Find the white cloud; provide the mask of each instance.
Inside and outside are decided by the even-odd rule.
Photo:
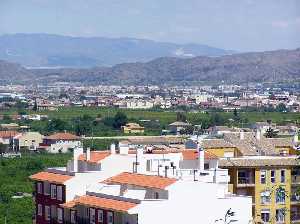
[[[295,18],[291,20],[282,20],[274,21],[270,24],[274,27],[277,28],[287,28],[293,26],[300,26],[300,17],[296,17],[298,18]]]

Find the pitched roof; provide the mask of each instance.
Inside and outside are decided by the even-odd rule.
[[[83,205],[91,207],[95,207],[104,209],[117,211],[122,212],[126,212],[132,208],[133,208],[138,205],[137,204],[132,202],[118,200],[116,199],[105,198],[98,196],[85,195],[78,198],[70,202],[60,205],[63,207],[67,208],[71,208],[75,206],[76,205]]]
[[[164,189],[177,181],[175,178],[167,178],[159,176],[149,175],[140,174],[124,172],[120,174],[110,178],[104,181],[105,183],[110,184],[125,184],[143,187],[148,188]]]
[[[145,136],[139,137],[140,136],[136,136],[133,138],[128,139],[128,143],[135,144],[135,145],[140,144],[142,145],[147,144],[153,145],[160,144],[166,144],[181,143],[183,142],[183,138],[182,137],[172,136],[157,136],[153,137],[149,136]],[[122,142],[123,144],[123,141]]]
[[[78,140],[81,138],[78,136],[74,135],[70,133],[66,133],[62,132],[63,133],[56,133],[52,135],[44,137],[47,139],[54,140]]]
[[[20,133],[16,131],[0,131],[0,138],[12,138]]]
[[[179,121],[175,121],[177,122],[174,122],[168,125],[171,126],[191,126],[191,124],[185,122]]]
[[[250,156],[251,155],[258,155],[262,153],[265,155],[274,155],[278,154],[278,151],[274,148],[279,147],[292,147],[292,139],[290,138],[267,138],[261,134],[260,139],[261,140],[257,140],[256,135],[255,133],[251,132],[245,132],[244,135],[244,139],[240,139],[240,133],[234,132],[236,133],[225,133],[224,135],[224,139],[229,142],[233,144],[236,148],[238,148],[240,152],[244,155]]]
[[[299,166],[299,162],[296,157],[292,157],[274,156],[254,156],[250,157],[233,158],[227,159],[221,159],[219,162],[219,166],[222,167],[257,167],[278,166]]]
[[[195,150],[184,150],[183,152],[182,150],[183,160],[197,160],[198,158],[198,152]],[[206,160],[218,159],[218,157],[212,153],[205,151],[204,154]]]
[[[58,174],[54,173],[46,172],[43,171],[30,176],[29,178],[32,180],[39,181],[46,181],[59,184],[62,184],[68,180],[74,177],[75,176],[71,176],[62,174]]]
[[[235,146],[233,144],[229,142],[224,140],[225,139],[205,139],[202,141],[202,145],[205,149],[212,148],[230,148]]]
[[[106,151],[91,151],[90,160],[87,161],[86,158],[86,154],[82,154],[79,156],[79,160],[84,161],[86,161],[92,163],[98,163],[110,155],[110,152]]]

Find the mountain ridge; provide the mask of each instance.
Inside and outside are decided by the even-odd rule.
[[[35,77],[29,81],[35,83],[72,82],[77,82],[82,84],[95,85],[152,85],[175,84],[180,85],[184,84],[215,83],[219,83],[222,81],[229,83],[241,84],[249,82],[270,82],[293,81],[300,80],[300,48],[293,50],[283,50],[260,52],[254,52],[213,57],[201,56],[190,58],[162,57],[154,59],[148,62],[123,63],[110,67],[95,67],[87,69],[66,68],[64,69],[25,69],[19,65],[13,64],[18,71],[24,71],[25,76],[17,72],[17,79],[19,82],[28,83],[28,79]],[[5,82],[12,82],[11,77],[16,77],[16,75],[11,75],[12,69],[4,75],[0,64],[0,79]]]
[[[28,67],[70,67],[85,68],[97,66],[112,66],[116,64],[131,62],[145,62],[158,57],[162,57],[175,56],[184,58],[201,55],[214,56],[218,56],[235,53],[234,51],[226,50],[199,44],[182,44],[154,41],[145,39],[131,38],[126,37],[120,38],[94,37],[75,37],[52,34],[20,34],[8,34],[0,36],[0,59],[18,63]]]

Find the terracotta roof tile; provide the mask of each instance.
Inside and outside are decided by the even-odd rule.
[[[183,160],[194,160],[198,159],[198,152],[195,150],[184,150],[183,152],[182,150]],[[205,151],[204,154],[206,160],[217,159],[218,159],[218,157],[212,153]]]
[[[124,172],[120,174],[110,178],[104,181],[105,183],[110,184],[125,184],[143,187],[148,188],[164,189],[177,181],[175,178],[167,178],[158,176],[150,175],[139,174],[133,173]]]
[[[36,181],[48,181],[52,183],[62,184],[68,180],[74,177],[74,176],[65,175],[61,174],[52,173],[48,172],[40,172],[30,176],[29,178]]]
[[[48,136],[44,137],[47,139],[54,140],[78,140],[81,138],[78,136],[74,135],[70,133],[55,133],[55,134]]]
[[[277,166],[281,166],[279,167],[286,166],[299,166],[299,162],[296,157],[285,157],[279,156],[275,157],[271,156],[264,157],[258,156],[257,159],[254,155],[253,157],[238,158],[222,159],[220,160],[219,165],[221,167],[226,167],[224,168],[233,167],[258,167]]]
[[[97,196],[86,195],[78,198],[70,202],[65,203],[61,205],[62,207],[67,208],[71,208],[78,204],[91,207],[95,207],[104,209],[118,211],[122,212],[126,212],[130,209],[135,207],[137,204],[132,202],[124,201],[113,199],[104,198]]]
[[[16,131],[0,131],[0,138],[12,138],[20,133]]]
[[[91,157],[89,161],[87,162],[94,163],[98,163],[102,160],[109,156],[110,154],[110,152],[106,151],[92,151],[91,153]],[[86,161],[86,154],[82,154],[79,156],[79,160],[84,161]]]

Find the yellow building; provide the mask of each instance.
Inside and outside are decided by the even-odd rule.
[[[300,182],[296,183],[300,178],[297,168],[300,164],[296,156],[251,156],[249,157],[233,158],[220,160],[220,167],[228,169],[230,177],[230,182],[233,193],[240,195],[245,195],[252,196],[253,200],[253,217],[256,223],[300,223],[300,198],[297,193],[297,186]]]
[[[292,138],[266,138],[259,133],[247,132],[249,133],[224,133],[223,139],[206,139],[201,142],[205,150],[216,155],[220,158],[219,165],[222,168],[228,169],[230,177],[230,181],[229,190],[238,195],[245,195],[253,197],[253,217],[254,223],[283,223],[287,224],[292,223],[300,223],[300,162],[295,154]]]
[[[121,127],[121,128],[124,134],[125,133],[144,133],[144,127],[143,127],[136,123],[127,123],[126,125]]]

